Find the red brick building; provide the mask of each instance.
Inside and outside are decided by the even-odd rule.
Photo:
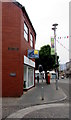
[[[0,98],[2,95],[2,5],[0,1]]]
[[[35,49],[36,32],[35,31],[33,26],[25,9],[22,5],[17,2],[3,2],[2,5],[2,96],[21,96],[23,93],[23,88],[26,89],[28,89],[34,86],[35,85],[34,78],[34,72],[35,64],[34,60],[29,59],[27,56],[27,50],[30,49]]]

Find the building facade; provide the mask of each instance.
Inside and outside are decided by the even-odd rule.
[[[71,0],[69,3],[69,61],[71,61]]]
[[[0,1],[0,98],[2,95],[2,3]]]
[[[71,59],[70,61],[66,63],[66,77],[71,77]]]
[[[3,2],[2,5],[2,96],[21,96],[23,93],[23,88],[26,89],[28,89],[36,85],[34,80],[35,80],[34,76],[35,70],[34,72],[35,65],[35,61],[34,59],[30,59],[27,57],[27,53],[28,49],[35,49],[36,32],[35,31],[33,26],[25,9],[20,3],[16,2]]]

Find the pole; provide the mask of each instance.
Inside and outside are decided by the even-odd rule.
[[[55,62],[57,66],[57,59],[56,46],[56,27],[55,25],[54,33],[55,45]],[[57,75],[58,77],[57,72],[57,67],[56,69],[56,90],[58,90],[58,82]]]
[[[42,73],[43,69],[42,65],[39,65],[39,71],[41,76],[42,82],[41,93],[41,97],[43,101],[44,99],[44,93],[43,82],[43,78]]]
[[[43,81],[43,74],[41,73],[42,84],[41,91],[41,99],[44,100],[44,92]]]

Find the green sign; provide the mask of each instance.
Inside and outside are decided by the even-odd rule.
[[[54,55],[55,53],[55,49],[53,48],[51,48],[51,55]]]
[[[54,41],[54,38],[51,38],[51,55],[54,55],[55,53]]]

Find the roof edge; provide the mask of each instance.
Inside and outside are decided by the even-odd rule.
[[[13,3],[20,8],[23,12],[24,14],[24,11],[32,27],[35,34],[35,41],[36,39],[36,32],[34,28],[30,19],[27,12],[26,11],[25,7],[18,2],[17,1],[13,2]]]

